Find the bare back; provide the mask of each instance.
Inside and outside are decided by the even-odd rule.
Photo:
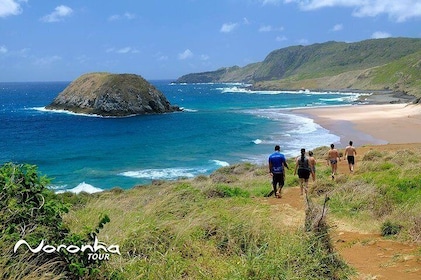
[[[337,160],[335,159],[339,158],[339,151],[338,153],[337,149],[331,149],[330,151],[329,149],[328,155],[328,159]]]
[[[352,146],[347,146],[345,150],[345,156],[355,156],[356,154],[356,149]]]

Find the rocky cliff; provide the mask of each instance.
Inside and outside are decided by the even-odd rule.
[[[51,104],[46,107],[47,109],[66,110],[77,113],[95,114],[103,116],[123,116],[147,114],[172,112],[181,110],[178,106],[173,106],[160,91],[140,76],[133,74],[88,73],[75,80],[56,97]]]

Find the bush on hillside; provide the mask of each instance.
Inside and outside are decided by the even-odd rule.
[[[69,279],[75,279],[83,276],[96,274],[98,261],[90,261],[86,258],[87,250],[82,254],[71,254],[65,250],[59,250],[48,253],[43,250],[37,253],[33,253],[25,249],[25,245],[14,248],[19,240],[24,240],[32,248],[36,248],[43,243],[56,248],[60,245],[74,245],[80,248],[82,244],[91,244],[93,239],[105,223],[109,221],[108,217],[103,217],[96,228],[88,232],[89,235],[83,236],[72,234],[64,224],[61,216],[69,210],[69,206],[61,201],[58,196],[45,187],[50,182],[47,177],[38,175],[36,166],[27,164],[19,164],[7,163],[0,167],[0,252],[0,279],[36,279],[62,277]],[[81,202],[72,196],[62,196],[63,199],[77,200],[76,204],[83,203],[83,196]]]

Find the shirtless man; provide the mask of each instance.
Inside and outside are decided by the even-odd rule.
[[[309,155],[309,159],[308,157],[310,165],[310,166],[313,172],[312,173],[312,178],[314,182],[316,178],[316,160],[312,151],[309,151],[308,153]]]
[[[347,159],[349,167],[350,172],[353,172],[354,168],[355,160],[355,155],[357,154],[356,150],[353,146],[353,141],[349,141],[349,146],[346,147],[344,157],[347,157]]]
[[[331,148],[328,153],[328,156],[327,160],[328,160],[327,164],[329,165],[330,163],[332,170],[332,174],[331,176],[333,181],[335,174],[336,176],[337,166],[338,160],[340,160],[340,156],[338,150],[334,148],[334,144],[331,144],[330,146]]]

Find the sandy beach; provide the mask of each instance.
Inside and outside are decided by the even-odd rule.
[[[293,113],[300,114],[311,118],[317,123],[340,137],[341,146],[346,146],[351,139],[356,147],[369,144],[377,145],[382,144],[421,143],[421,105],[409,104],[401,104],[356,105],[343,107],[315,108],[305,108],[292,110]]]

